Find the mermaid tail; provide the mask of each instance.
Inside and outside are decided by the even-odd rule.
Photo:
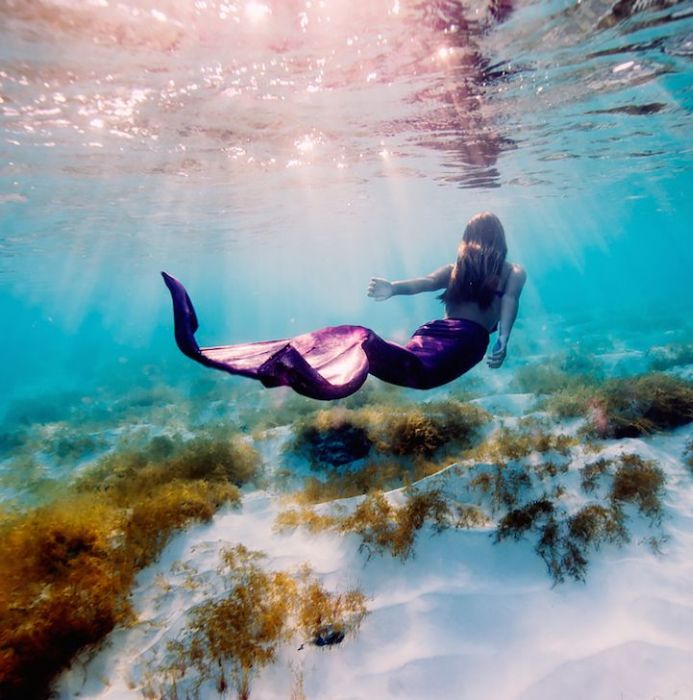
[[[183,285],[167,273],[161,272],[172,298],[174,314],[175,339],[180,350],[187,356],[203,365],[231,373],[260,380],[265,387],[290,386],[299,393],[312,398],[326,400],[341,398],[355,392],[364,382],[368,374],[368,360],[362,347],[369,330],[359,326],[342,326],[327,328],[288,339],[225,346],[199,347],[194,337],[198,324],[193,305]]]
[[[487,330],[472,321],[453,319],[434,321],[419,328],[407,345],[403,347],[382,339],[371,330],[362,326],[346,325],[325,328],[289,339],[200,348],[194,338],[198,323],[193,305],[183,285],[167,273],[161,273],[171,295],[173,304],[175,337],[179,349],[188,357],[208,367],[259,380],[267,387],[289,386],[299,393],[314,399],[329,400],[342,398],[356,392],[365,381],[369,373],[385,381],[407,387],[426,389],[444,384],[460,376],[483,358],[489,339]]]

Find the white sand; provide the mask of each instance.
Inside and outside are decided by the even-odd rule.
[[[633,541],[622,548],[606,546],[592,556],[585,584],[571,581],[554,587],[542,560],[533,552],[533,541],[493,543],[493,529],[449,530],[434,537],[429,529],[420,533],[413,558],[403,563],[386,555],[366,559],[355,536],[311,535],[303,530],[281,534],[273,533],[273,521],[280,507],[278,495],[259,491],[245,496],[242,511],[222,510],[209,525],[195,527],[173,539],[157,563],[140,574],[132,599],[140,620],[132,629],[115,631],[101,651],[64,674],[57,687],[58,698],[139,698],[148,661],[162,660],[166,641],[177,637],[185,623],[186,612],[203,598],[203,587],[191,587],[188,581],[215,583],[219,549],[238,543],[267,553],[269,569],[291,569],[307,561],[330,591],[358,585],[369,598],[369,612],[358,635],[331,649],[285,647],[275,665],[261,671],[252,684],[251,697],[266,700],[290,698],[293,676],[288,664],[303,669],[306,698],[331,700],[397,698],[495,700],[681,700],[693,698],[693,477],[680,459],[692,431],[690,427],[664,436],[610,443],[608,453],[633,452],[657,461],[667,475],[663,531],[669,538],[659,556],[637,541],[652,534],[643,520],[631,522]],[[581,503],[586,497],[578,492],[576,471],[585,460],[578,448],[565,482],[568,486],[567,502]],[[454,496],[464,488],[459,469],[453,468],[431,478]],[[525,397],[493,397],[494,409],[513,413],[527,410]],[[263,454],[269,462],[280,458],[278,432]],[[219,697],[213,689],[206,686],[200,697]]]

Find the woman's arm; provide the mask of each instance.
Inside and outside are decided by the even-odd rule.
[[[390,282],[382,278],[372,278],[368,288],[368,296],[372,297],[377,301],[383,301],[394,295],[410,295],[428,291],[434,291],[438,289],[447,288],[453,266],[450,264],[441,267],[426,276],[412,279]]]
[[[525,270],[520,265],[513,265],[502,297],[499,324],[499,336],[491,354],[488,359],[488,366],[495,369],[501,366],[506,356],[508,340],[518,313],[520,296],[527,278]]]

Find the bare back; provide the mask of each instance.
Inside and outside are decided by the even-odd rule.
[[[511,294],[518,285],[514,278],[524,276],[524,272],[521,267],[505,261],[501,279],[501,284],[489,307],[482,309],[476,301],[464,301],[454,304],[446,304],[446,318],[471,320],[485,327],[490,333],[496,331],[501,315],[502,298],[506,294]],[[519,283],[518,296],[524,282],[523,278]],[[451,264],[448,269],[448,281],[453,268]]]

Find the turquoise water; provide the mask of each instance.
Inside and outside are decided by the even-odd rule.
[[[4,323],[0,376],[2,410],[29,423],[105,396],[113,401],[145,386],[180,386],[191,392],[201,382],[218,380],[179,354],[172,341],[169,300],[158,273],[165,269],[187,284],[201,320],[200,341],[206,345],[284,337],[336,323],[360,323],[398,340],[442,311],[432,294],[374,304],[364,292],[372,274],[392,279],[420,275],[452,260],[466,220],[479,210],[494,210],[505,224],[512,258],[526,267],[529,278],[506,370],[532,362],[538,353],[640,350],[690,338],[691,272],[693,268],[691,142],[693,11],[690,3],[519,2],[505,18],[481,3],[375,1],[357,9],[348,2],[60,2],[19,0],[2,4],[0,184],[0,309]]]
[[[426,694],[459,678],[475,697],[506,697],[556,667],[557,679],[578,655],[598,659],[541,696],[559,697],[600,668],[603,640],[642,641],[646,663],[607,660],[601,680],[608,684],[614,667],[629,668],[627,683],[655,689],[688,683],[689,656],[672,667],[664,643],[688,654],[690,626],[684,626],[690,525],[693,222],[693,3],[668,0],[467,0],[247,0],[0,0],[0,417],[0,533],[7,550],[0,589],[0,696],[47,698],[51,682],[59,696],[153,697],[157,670],[196,598],[208,598],[193,575],[220,585],[214,550],[238,538],[283,560],[330,552],[315,568],[327,579],[365,577],[364,591],[381,600],[355,656],[326,655],[332,674],[306,672],[311,698],[348,691],[375,698],[383,664],[394,646],[415,646],[414,662],[439,658],[417,645],[435,641],[445,663],[415,678]],[[180,353],[174,342],[170,298],[159,274],[163,269],[184,282],[197,306],[201,346],[290,337],[328,325],[359,324],[399,341],[444,311],[433,293],[376,303],[365,294],[371,276],[399,279],[423,275],[453,260],[466,221],[484,209],[496,213],[505,225],[512,260],[524,266],[528,277],[504,367],[494,372],[483,363],[454,383],[431,392],[399,391],[373,381],[330,414],[312,414],[327,405],[198,366]],[[385,562],[372,576],[347,539],[306,545],[272,529],[281,499],[293,490],[316,501],[405,485],[431,474],[449,489],[450,505],[474,499],[467,532],[421,546],[423,567]],[[553,509],[541,532],[544,549],[493,543],[520,498]],[[587,570],[574,557],[573,519],[587,501],[602,503],[601,538],[591,543],[597,589],[575,589]],[[632,547],[617,555],[607,513],[632,527]],[[74,655],[115,630],[117,639],[82,667]],[[208,530],[191,528],[164,552],[174,532],[217,514]],[[292,675],[275,669],[273,696],[284,697]],[[431,607],[430,571],[445,591],[440,608]],[[550,587],[564,578],[562,551],[575,566],[565,590]],[[459,643],[474,651],[469,662],[447,654]],[[386,602],[412,585],[406,606]],[[448,607],[448,591],[463,591],[459,606]],[[654,369],[673,375],[631,379]],[[362,650],[381,670],[370,674]]]

